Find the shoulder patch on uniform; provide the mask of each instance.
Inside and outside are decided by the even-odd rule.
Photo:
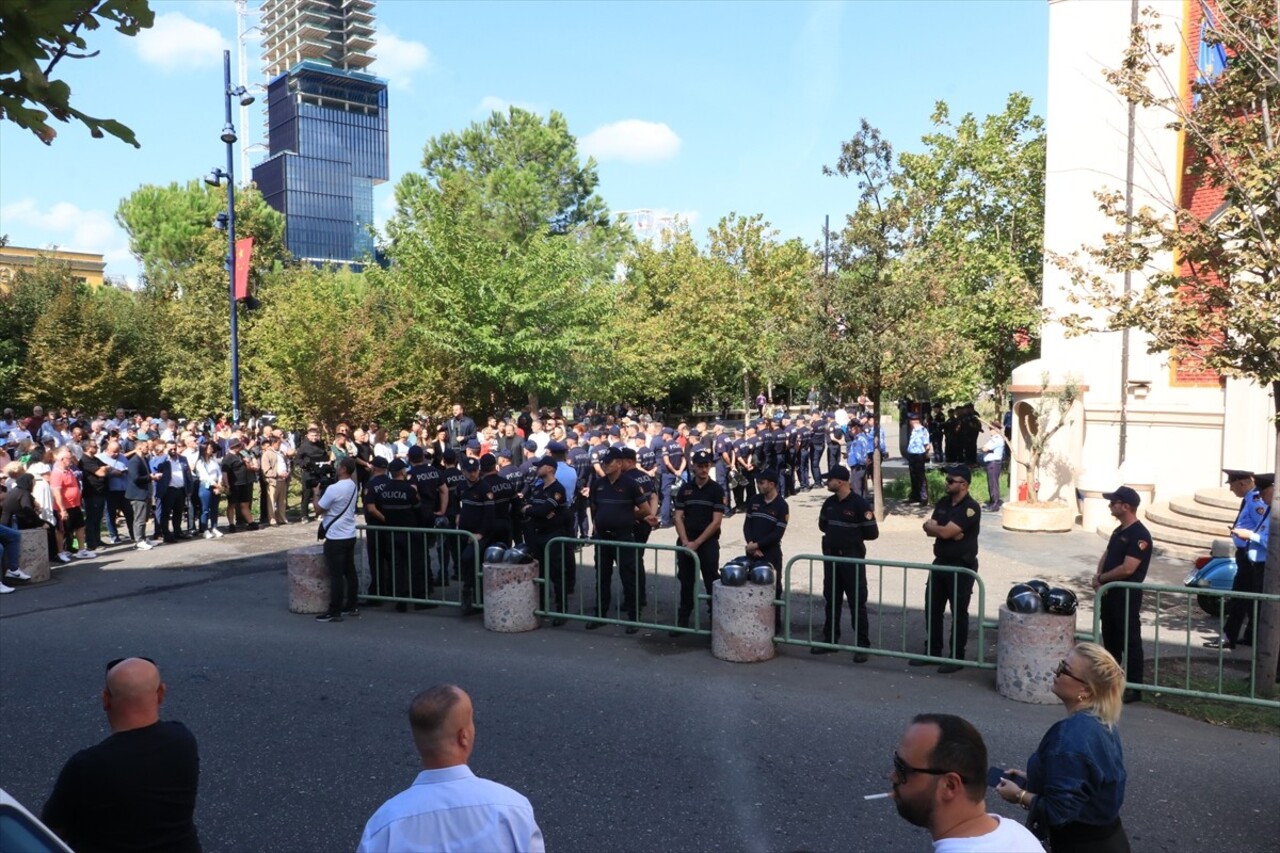
[[[869,510],[865,512],[864,516],[866,520],[872,520],[874,517],[874,512]]]
[[[975,511],[971,508],[967,508],[969,509],[966,509],[966,516],[968,517],[972,517],[975,515]]]
[[[1149,547],[1150,543],[1146,540],[1138,540],[1137,546],[1140,551],[1145,551]]]
[[[1256,509],[1256,513],[1260,515],[1265,514],[1266,509],[1265,505],[1259,505]]]

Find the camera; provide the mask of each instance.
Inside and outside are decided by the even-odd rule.
[[[329,462],[311,464],[307,466],[308,473],[316,482],[316,490],[321,496],[327,488],[337,482],[338,478],[336,466]]]

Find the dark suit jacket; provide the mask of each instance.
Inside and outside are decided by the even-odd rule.
[[[193,486],[193,478],[187,460],[180,455],[175,460],[168,456],[156,465],[156,472],[162,476],[157,483],[157,495],[163,495],[169,487],[172,476],[172,466],[174,462],[179,463],[183,477],[183,489],[189,493]]]
[[[128,462],[125,496],[127,500],[136,500],[145,501],[150,497],[151,475],[148,459],[140,454],[129,455]]]

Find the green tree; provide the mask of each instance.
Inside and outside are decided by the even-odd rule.
[[[979,121],[970,112],[953,123],[946,102],[938,102],[931,120],[938,130],[923,137],[924,152],[901,154],[900,161],[920,237],[915,274],[933,276],[945,292],[948,308],[958,313],[957,329],[976,357],[979,383],[994,390],[997,411],[1003,411],[1007,385],[1014,367],[1036,356],[1040,318],[1043,254],[1045,139],[1042,119],[1032,114],[1030,98],[1015,92],[1009,96],[1004,111]],[[950,399],[964,399],[963,392]]]
[[[51,117],[61,122],[81,121],[96,139],[108,133],[136,147],[138,143],[132,130],[116,120],[91,117],[71,105],[71,89],[65,81],[50,76],[63,58],[81,59],[96,56],[98,51],[86,53],[88,44],[83,32],[97,30],[104,23],[114,24],[116,30],[127,37],[153,25],[154,15],[146,0],[93,0],[38,2],[30,0],[0,0],[0,116],[33,133],[44,143],[51,144],[58,132],[46,121]]]
[[[148,332],[162,368],[159,381],[160,397],[174,409],[203,414],[230,411],[230,306],[226,232],[213,228],[214,217],[225,209],[225,189],[210,188],[198,180],[182,185],[142,186],[118,205],[117,220],[130,236],[130,248],[143,265],[142,295],[147,305]],[[283,219],[252,186],[238,190],[236,200],[237,238],[251,237],[255,240],[249,277],[254,290],[265,275],[290,256],[283,242]],[[242,311],[241,336],[247,335],[254,321],[253,315]],[[261,408],[253,401],[245,399],[245,410]]]
[[[1190,101],[1158,71],[1162,61],[1181,46],[1167,40],[1153,11],[1146,10],[1133,30],[1122,64],[1105,77],[1123,98],[1142,107],[1167,112],[1171,128],[1184,133],[1189,152],[1186,178],[1221,190],[1222,206],[1210,217],[1202,218],[1168,198],[1168,211],[1142,207],[1130,213],[1120,192],[1097,192],[1101,208],[1116,228],[1082,255],[1053,258],[1076,283],[1076,299],[1100,312],[1107,330],[1138,328],[1149,336],[1148,350],[1202,359],[1209,368],[1272,386],[1276,406],[1277,456],[1275,467],[1280,469],[1280,126],[1280,18],[1271,0],[1220,0],[1211,7],[1201,2],[1209,23],[1205,40],[1224,49],[1228,61],[1216,78],[1194,82]],[[1280,660],[1280,603],[1266,602],[1260,615],[1258,690],[1275,696],[1277,664]],[[1280,595],[1280,503],[1274,503],[1263,591]],[[1107,275],[1128,273],[1145,279],[1145,286],[1116,294]],[[1072,333],[1086,333],[1098,325],[1092,315],[1074,314],[1062,319]],[[1171,268],[1169,256],[1182,260]]]

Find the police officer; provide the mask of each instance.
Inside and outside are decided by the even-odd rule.
[[[513,482],[497,473],[497,458],[492,454],[485,453],[479,460],[482,484],[486,487],[486,498],[492,505],[491,513],[485,522],[485,538],[483,543],[485,549],[495,544],[501,544],[509,547],[513,541],[513,529],[516,513],[518,491]]]
[[[923,523],[923,532],[934,540],[934,565],[966,568],[976,572],[978,568],[978,539],[980,530],[981,508],[969,494],[970,470],[967,466],[959,465],[946,470],[946,494],[936,505],[930,518]],[[951,656],[956,659],[964,659],[968,633],[968,606],[976,578],[966,574],[935,570],[930,573],[926,589],[927,654],[940,657],[942,649],[944,611],[949,602],[952,611],[953,631]],[[942,664],[937,671],[943,674],[958,672],[962,668],[959,664]],[[911,666],[927,666],[929,662],[913,658]]]
[[[765,469],[776,469],[778,463],[774,451],[773,425],[771,420],[767,418],[756,423],[756,450],[755,467],[758,472]]]
[[[810,438],[812,432],[805,418],[802,416],[797,418],[793,438],[793,453],[795,458],[800,490],[808,491],[815,485],[811,479],[810,464]]]
[[[775,469],[767,468],[760,471],[756,478],[758,493],[748,501],[743,530],[743,536],[747,556],[762,559],[774,566],[776,578],[775,593],[779,600],[782,596],[783,557],[780,544],[789,520],[789,506],[779,493],[779,474]],[[775,631],[781,631],[781,611],[775,608]]]
[[[925,475],[925,466],[932,453],[929,430],[922,425],[919,413],[911,412],[908,416],[908,420],[910,432],[907,444],[906,452],[910,476],[910,490],[907,503],[917,502],[922,506],[928,506],[928,493]]]
[[[564,535],[569,518],[568,495],[564,487],[556,478],[557,461],[547,456],[535,461],[534,467],[538,478],[524,497],[522,509],[525,541],[536,560],[543,565],[543,576],[551,584],[553,609],[562,614],[567,612],[569,587],[566,571],[576,571],[576,562],[566,558],[563,545],[547,548],[552,539]],[[566,620],[562,615],[552,618],[554,628],[563,625]]]
[[[1264,572],[1269,540],[1269,522],[1275,477],[1270,472],[1251,478],[1251,484],[1256,487],[1244,495],[1241,509],[1231,530],[1233,542],[1243,546],[1237,552],[1237,572],[1232,587],[1233,591],[1252,593],[1263,593]],[[1220,643],[1224,648],[1233,648],[1236,644],[1252,646],[1252,631],[1250,627],[1254,606],[1250,599],[1230,599],[1229,613]]]
[[[624,476],[632,478],[646,498],[648,509],[634,523],[635,542],[647,543],[658,519],[659,501],[656,491],[656,481],[648,474],[638,467],[638,454],[634,448],[624,447],[619,450],[622,454],[622,468]],[[641,609],[647,606],[647,568],[645,562],[645,550],[639,549],[636,554],[638,571],[637,576],[637,587]],[[651,524],[649,519],[654,519],[655,523]]]
[[[712,452],[714,460],[715,479],[723,494],[727,505],[730,491],[729,482],[729,473],[735,467],[734,452],[734,441],[725,431],[724,425],[718,422],[713,426],[713,443]],[[733,508],[726,506],[725,517],[731,517],[733,513]]]
[[[827,463],[828,471],[840,464],[845,457],[847,440],[845,428],[834,416],[828,422],[826,431]]]
[[[418,512],[420,496],[415,485],[408,480],[408,464],[403,459],[396,459],[389,464],[388,471],[390,478],[378,492],[376,507],[388,527],[397,528],[389,533],[390,543],[390,558],[392,581],[391,595],[400,598],[425,598],[421,591],[414,589],[418,584],[414,575],[425,574],[425,566],[422,572],[415,571],[417,562],[413,553],[409,529],[418,527],[421,521]],[[403,612],[407,609],[406,602],[401,601],[396,604],[397,611]]]
[[[466,484],[466,476],[458,466],[458,452],[450,448],[444,448],[440,452],[438,460],[444,482],[448,491],[448,501],[444,518],[436,521],[436,529],[456,530],[462,489]],[[460,560],[463,543],[462,537],[451,535],[441,537],[442,554],[441,581],[443,585],[448,585],[449,580],[458,580]]]
[[[795,484],[794,480],[795,468],[794,461],[791,454],[793,429],[790,417],[782,417],[773,432],[774,459],[780,476],[779,489],[780,493],[784,498],[795,494]]]
[[[826,487],[830,494],[820,509],[818,525],[822,534],[822,554],[829,556],[864,559],[866,555],[865,542],[878,539],[878,528],[874,513],[861,496],[851,489],[851,472],[843,466],[837,466],[828,473]],[[864,565],[824,561],[823,590],[826,618],[822,636],[826,643],[839,643],[843,603],[847,598],[857,635],[857,645],[864,648],[871,646],[866,605],[868,591]],[[865,652],[855,652],[854,663],[865,663],[869,658]],[[812,647],[811,654],[830,654],[835,649]]]
[[[669,427],[663,430],[664,438],[660,460],[661,470],[661,499],[660,524],[662,528],[669,528],[672,524],[672,496],[678,483],[683,481],[686,468],[684,450]]]
[[[418,526],[426,530],[433,530],[442,525],[440,521],[447,517],[449,493],[443,470],[428,459],[425,448],[419,444],[410,447],[407,455],[409,463],[408,478],[416,487],[420,497]],[[424,572],[429,576],[429,583],[432,587],[442,579],[441,537],[424,534],[413,545],[413,554],[423,554]],[[421,582],[415,569],[415,583]]]
[[[1122,486],[1113,492],[1102,494],[1108,502],[1111,513],[1120,523],[1110,536],[1107,548],[1099,560],[1092,584],[1095,591],[1108,582],[1121,581],[1140,583],[1144,581],[1151,561],[1153,545],[1149,531],[1135,514],[1141,500],[1139,494],[1130,487]],[[1144,653],[1142,644],[1140,614],[1143,595],[1142,590],[1126,589],[1112,591],[1103,596],[1099,606],[1103,645],[1117,661],[1124,661],[1127,682],[1142,683],[1144,679]],[[1123,703],[1141,702],[1141,692],[1127,688],[1123,695]]]
[[[1228,487],[1234,496],[1240,500],[1237,517],[1230,527],[1230,533],[1235,550],[1236,571],[1232,586],[1233,591],[1241,590],[1248,586],[1251,569],[1248,553],[1249,539],[1235,534],[1236,529],[1252,530],[1259,516],[1266,511],[1267,507],[1260,507],[1254,472],[1235,469],[1224,469]],[[1245,607],[1239,607],[1229,599],[1226,605],[1228,616],[1220,638],[1205,643],[1205,647],[1233,649],[1239,640],[1238,633],[1243,623],[1235,617],[1238,610],[1246,611],[1253,609],[1248,601],[1239,602]],[[1227,632],[1227,624],[1233,628],[1232,632]]]
[[[493,514],[494,501],[489,497],[489,485],[481,480],[479,460],[468,457],[462,460],[460,468],[465,478],[459,492],[457,528],[472,534],[475,539],[468,537],[461,552],[459,570],[462,586],[460,603],[463,618],[472,615],[475,611],[476,574],[475,567],[477,556],[477,539],[480,554],[487,547],[486,534],[488,522]]]
[[[822,416],[816,416],[811,419],[809,426],[809,461],[811,482],[815,487],[823,481],[821,473],[821,465],[827,441],[827,434],[826,423]],[[835,466],[828,465],[828,470]]]
[[[390,556],[391,552],[390,534],[376,530],[388,523],[377,508],[377,502],[382,488],[390,479],[387,473],[389,461],[382,456],[375,456],[371,461],[371,477],[365,485],[362,500],[365,510],[367,531],[366,542],[367,557],[371,575],[368,590],[370,596],[391,595],[392,581]],[[367,600],[365,606],[382,606],[382,601]]]
[[[674,499],[674,522],[677,534],[677,544],[696,553],[705,592],[709,597],[712,593],[712,585],[718,574],[720,528],[726,513],[725,492],[720,484],[710,479],[712,454],[703,448],[692,453],[693,478],[680,487]],[[677,573],[681,589],[677,623],[678,627],[688,628],[694,607],[694,558],[680,552],[677,557]]]
[[[605,476],[593,480],[589,498],[596,539],[617,542],[634,542],[636,519],[651,520],[650,501],[634,478],[623,475],[623,455],[621,449],[609,448],[601,456]],[[623,587],[622,608],[630,620],[637,621],[639,608],[638,581],[638,564],[634,548],[616,548],[602,545],[597,547],[597,564],[598,568],[596,616],[607,618],[611,607],[613,567],[617,563]],[[593,630],[602,626],[602,622],[589,622],[585,628]],[[626,633],[634,633],[639,629],[629,625]]]
[[[573,538],[585,539],[589,537],[590,531],[587,509],[587,497],[593,473],[588,448],[580,445],[575,435],[570,434],[567,439],[569,449],[565,459],[574,469],[577,479],[574,493],[571,497],[571,516],[572,524],[568,535]]]
[[[870,458],[873,448],[870,436],[863,431],[862,426],[857,420],[850,422],[848,429],[848,439],[846,443],[848,450],[847,464],[851,474],[851,489],[857,494],[865,497],[866,491],[866,479],[869,469]]]

